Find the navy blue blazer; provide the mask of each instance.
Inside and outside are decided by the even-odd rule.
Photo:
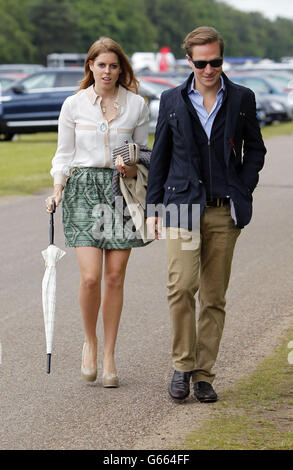
[[[185,204],[190,209],[193,204],[200,204],[201,215],[204,209],[206,201],[206,191],[201,178],[199,151],[197,151],[195,129],[191,119],[195,119],[188,109],[182,93],[187,87],[191,76],[181,85],[162,93],[153,149],[151,159],[146,200],[146,216],[155,215],[151,208],[163,202],[164,206]],[[248,224],[252,215],[252,194],[259,180],[259,172],[263,166],[266,152],[256,115],[255,95],[250,89],[231,82],[223,72],[222,76],[225,82],[227,93],[227,102],[224,135],[224,157],[229,195],[234,204],[237,221],[237,227],[241,228]],[[188,228],[191,229],[193,225],[191,218],[192,210],[188,211]]]

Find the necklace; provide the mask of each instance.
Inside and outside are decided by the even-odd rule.
[[[101,107],[103,114],[105,114],[107,110],[107,106],[103,105]],[[112,104],[114,97],[116,93],[116,89],[114,89],[114,91],[113,95],[109,101],[109,103],[111,103]]]

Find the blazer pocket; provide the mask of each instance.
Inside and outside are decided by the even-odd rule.
[[[165,191],[171,193],[171,194],[175,193],[179,193],[183,192],[187,190],[190,184],[190,182],[188,181],[184,181],[186,182],[175,184],[169,183],[165,183],[164,187]]]
[[[168,202],[174,203],[178,205],[181,203],[186,203],[187,201],[186,194],[188,190],[190,185],[190,181],[184,181],[186,182],[171,184],[173,183],[165,183],[164,187],[165,191],[164,200],[164,205],[168,205]]]
[[[180,130],[180,128],[178,120],[175,113],[170,113],[168,117],[168,122],[169,126],[173,131],[175,133],[179,132],[181,135]]]

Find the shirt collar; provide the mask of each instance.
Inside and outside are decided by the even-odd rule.
[[[115,103],[117,106],[121,106],[125,105],[126,101],[126,96],[127,90],[123,87],[120,84],[118,88],[118,93],[116,98]],[[101,98],[101,96],[96,93],[94,89],[94,84],[93,84],[86,89],[86,93],[90,101],[93,105],[97,102],[97,100]]]
[[[192,92],[198,95],[202,96],[200,92],[196,89],[194,89],[194,86],[193,86],[195,78],[191,80],[190,79],[188,90],[188,94],[191,94]],[[217,93],[217,97],[222,91],[224,94],[226,87],[226,86],[223,78],[221,74],[220,78],[221,80],[221,86],[218,92]]]

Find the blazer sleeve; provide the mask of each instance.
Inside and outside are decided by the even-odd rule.
[[[258,183],[259,177],[259,173],[264,164],[264,159],[266,152],[259,125],[256,115],[256,108],[255,95],[251,90],[247,90],[247,95],[245,96],[246,108],[246,116],[243,133],[243,161],[240,176],[244,184],[252,193]]]
[[[155,211],[153,206],[159,204],[163,203],[164,195],[164,185],[168,175],[172,151],[172,137],[168,122],[166,108],[166,92],[163,92],[161,96],[158,119],[156,128],[154,144],[151,157],[150,165],[146,198],[146,217],[154,216],[156,211]]]

